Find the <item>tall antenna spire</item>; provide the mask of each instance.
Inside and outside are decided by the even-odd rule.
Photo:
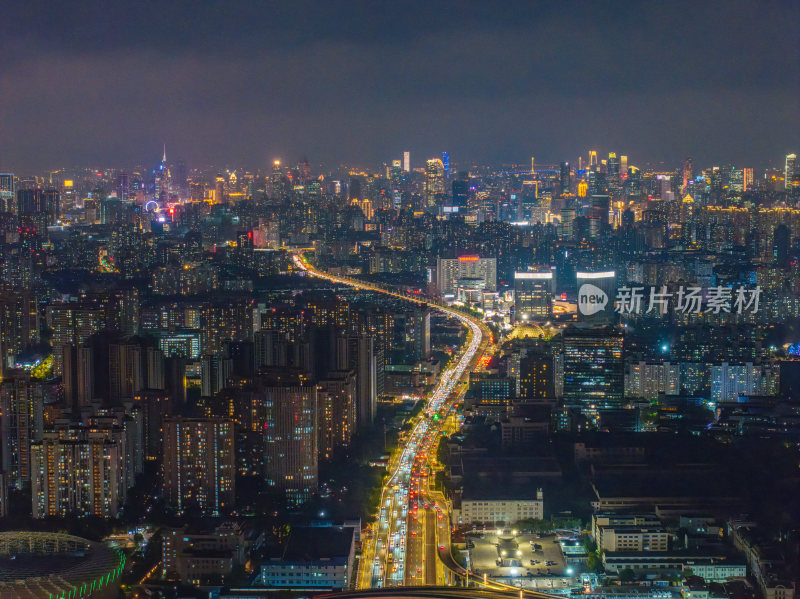
[[[166,145],[164,143],[163,151],[162,163],[166,163]]]

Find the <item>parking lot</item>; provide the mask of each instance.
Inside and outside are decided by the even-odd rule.
[[[553,588],[568,586],[570,577],[563,554],[555,536],[551,535],[540,537],[534,534],[505,534],[484,533],[468,535],[468,543],[471,569],[479,575],[486,575],[493,579],[518,579],[513,583],[536,587]],[[530,583],[525,585],[525,578]]]

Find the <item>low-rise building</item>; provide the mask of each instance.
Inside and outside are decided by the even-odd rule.
[[[264,587],[276,589],[312,590],[330,590],[347,588],[351,581],[355,554],[355,535],[354,528],[349,526],[339,527],[301,527],[293,529],[281,555],[270,558],[261,564],[260,582]]]
[[[766,540],[760,538],[758,531],[753,522],[742,522],[731,520],[728,524],[728,533],[736,548],[744,552],[746,561],[765,599],[794,599],[796,588],[795,582],[786,575],[786,561],[776,546]]]
[[[689,572],[703,578],[708,582],[723,582],[731,578],[742,577],[746,575],[747,567],[743,558],[720,552],[710,553],[677,551],[671,552],[614,552],[608,551],[603,553],[603,565],[607,573],[617,574],[623,570],[631,570],[636,573]]]
[[[244,564],[245,556],[245,538],[242,529],[236,523],[224,523],[211,530],[193,530],[186,527],[166,530],[163,535],[162,548],[162,574],[165,578],[191,584],[199,584],[207,582],[224,582],[226,577],[230,575],[238,565]]]
[[[621,552],[627,551],[642,552],[664,552],[668,550],[670,533],[662,528],[642,528],[634,526],[621,526],[617,527],[602,527],[602,532],[598,546],[602,551]]]
[[[602,537],[604,529],[608,528],[633,526],[634,527],[645,527],[649,528],[656,527],[661,525],[661,521],[655,514],[649,513],[597,513],[592,516],[592,525],[591,532],[596,543],[601,547],[603,543]]]
[[[465,489],[462,496],[460,508],[453,511],[456,521],[463,524],[469,524],[474,522],[489,523],[497,523],[502,522],[508,524],[527,519],[543,519],[544,515],[543,506],[543,490],[538,489],[535,496],[521,496],[507,490],[477,487]]]

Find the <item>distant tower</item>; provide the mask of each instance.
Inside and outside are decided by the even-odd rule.
[[[445,178],[449,179],[450,168],[449,153],[447,152],[442,152],[442,162],[445,174]]]
[[[122,172],[118,174],[116,181],[116,187],[117,197],[119,200],[126,201],[129,199],[129,193],[130,187],[129,176],[127,172]]]
[[[597,152],[594,150],[590,150],[589,153],[589,168],[596,167],[598,164]]]
[[[535,174],[535,158],[533,157],[531,157],[531,173],[532,175]]]
[[[691,157],[687,157],[684,162],[683,167],[683,186],[684,188],[688,185],[689,181],[693,179],[693,166]]]
[[[403,171],[405,172],[409,172],[410,170],[410,152],[408,151],[404,151],[403,156]]]
[[[568,162],[560,162],[560,192],[562,196],[570,192],[570,166]]]
[[[166,161],[166,148],[164,143],[162,159],[155,173],[154,198],[155,201],[163,201],[168,199],[169,185],[169,173]]]
[[[752,190],[753,186],[754,179],[753,168],[745,167],[743,170],[743,191],[747,191]]]
[[[426,208],[434,208],[442,198],[445,192],[444,179],[444,166],[440,159],[435,158],[427,161],[426,165],[424,195]]]
[[[0,173],[0,211],[5,212],[16,212],[15,189],[15,179],[13,173]]]
[[[789,189],[792,185],[792,181],[795,174],[798,173],[798,163],[796,154],[788,154],[785,158],[785,171],[784,173],[785,189]]]

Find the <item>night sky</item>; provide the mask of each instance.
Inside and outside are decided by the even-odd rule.
[[[781,163],[786,153],[800,150],[800,1],[525,2],[342,2],[168,2],[88,3],[5,1],[0,19],[0,170],[22,174],[65,166],[127,167],[158,162],[164,141],[170,158],[184,157],[190,166],[218,165],[263,168],[277,157],[293,163],[303,156],[331,167],[346,163],[372,167],[412,151],[412,166],[447,149],[454,164],[490,163],[573,160],[590,149],[628,154],[631,165],[664,162],[672,169],[688,154],[701,166],[730,163],[758,168]]]

